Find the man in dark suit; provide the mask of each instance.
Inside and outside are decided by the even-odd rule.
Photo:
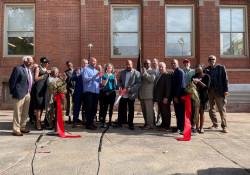
[[[128,105],[129,110],[128,117],[128,122],[129,128],[130,130],[134,130],[134,126],[133,122],[134,116],[134,103],[136,98],[138,98],[138,88],[140,88],[141,84],[141,78],[140,74],[137,70],[133,69],[133,65],[131,60],[127,60],[129,61],[126,61],[126,69],[122,70],[120,74],[120,76],[118,80],[118,85],[119,89],[124,89],[126,93],[123,95],[120,101],[118,109],[118,126],[121,127],[123,122],[127,120],[127,103]]]
[[[23,59],[24,64],[20,66],[15,67],[10,77],[9,82],[10,94],[12,94],[13,104],[14,109],[13,122],[13,133],[11,133],[15,136],[23,136],[23,133],[29,133],[30,131],[25,129],[27,121],[28,114],[30,102],[30,94],[34,80],[34,74],[32,70],[30,69],[34,63],[33,58],[29,56],[24,56]]]
[[[84,59],[82,59],[81,62],[81,67],[78,67],[80,68],[74,70],[72,76],[71,80],[74,81],[75,81],[74,96],[74,102],[73,117],[73,121],[72,128],[76,128],[77,127],[76,123],[78,122],[79,118],[79,114],[81,106],[82,106],[82,124],[86,124],[86,120],[84,107],[83,100],[83,88],[82,73],[84,68],[88,66],[88,60]]]
[[[171,62],[172,70],[173,68],[172,79],[172,94],[174,106],[177,122],[177,129],[178,129],[180,134],[183,134],[184,129],[185,115],[185,107],[184,100],[181,99],[181,97],[185,95],[185,87],[186,89],[185,80],[185,75],[184,71],[180,68],[179,69],[179,64],[177,60],[175,59],[174,58]]]
[[[158,103],[159,109],[159,111],[162,117],[162,121],[160,130],[163,131],[165,131],[169,129],[170,128],[171,120],[171,112],[170,108],[171,102],[171,75],[166,72],[166,65],[164,62],[160,62],[159,65],[159,76],[155,79],[154,86],[154,101]]]

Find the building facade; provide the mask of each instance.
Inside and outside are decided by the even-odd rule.
[[[250,102],[246,100],[250,87],[250,64],[249,51],[250,41],[249,36],[250,2],[246,0],[66,0],[1,0],[0,5],[1,20],[0,29],[0,36],[1,40],[0,49],[0,109],[10,109],[12,105],[8,89],[8,81],[14,66],[22,64],[21,58],[24,54],[34,56],[35,62],[39,63],[40,58],[45,56],[51,60],[50,67],[57,66],[62,71],[66,70],[65,62],[71,59],[76,69],[80,64],[80,59],[89,57],[89,43],[93,43],[92,54],[98,60],[98,64],[104,65],[109,62],[113,63],[116,69],[124,69],[126,59],[130,59],[136,64],[140,47],[142,60],[157,58],[161,61],[164,61],[169,69],[171,59],[176,58],[181,62],[186,58],[190,59],[193,68],[198,62],[208,65],[207,57],[212,54],[216,56],[219,64],[226,66],[232,91],[239,90],[243,99],[231,104],[229,111],[250,111]]]

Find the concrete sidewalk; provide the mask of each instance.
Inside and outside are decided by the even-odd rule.
[[[128,126],[124,125],[123,128],[110,128],[106,133],[103,139],[102,149],[99,155],[100,164],[99,175],[150,175],[155,174],[159,175],[178,174],[219,175],[223,174],[228,175],[250,175],[250,113],[228,113],[227,117],[229,133],[225,134],[217,130],[205,130],[205,134],[198,134],[192,137],[191,141],[186,142],[176,141],[175,138],[182,136],[177,133],[165,132],[161,132],[156,128],[152,130],[142,131],[138,126],[143,125],[143,120],[142,115],[135,115],[135,131],[128,130]],[[96,131],[91,131],[87,130],[81,125],[74,129],[68,124],[65,125],[65,130],[72,135],[82,135],[82,138],[61,138],[54,136],[47,136],[46,133],[52,131],[34,131],[34,126],[28,123],[27,128],[32,130],[31,134],[26,134],[22,137],[15,137],[11,135],[12,131],[12,111],[0,111],[0,174],[9,175],[21,174],[26,175],[32,174],[32,167],[31,165],[35,148],[35,143],[40,134],[45,133],[37,145],[37,152],[50,152],[48,153],[36,153],[34,160],[34,174],[39,175],[52,175],[56,174],[61,175],[92,175],[97,174],[98,166],[98,150],[101,134],[104,129],[100,128]],[[207,112],[206,117],[205,128],[209,127],[211,123]],[[172,126],[176,125],[175,117],[172,117]],[[113,121],[117,118],[117,113],[114,113]]]

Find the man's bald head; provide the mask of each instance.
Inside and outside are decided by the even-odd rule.
[[[132,69],[133,67],[133,64],[131,60],[127,60],[126,63],[126,69],[129,73]]]
[[[92,57],[89,61],[90,66],[95,67],[96,67],[97,62],[96,58]]]

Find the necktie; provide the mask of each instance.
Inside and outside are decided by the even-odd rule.
[[[28,68],[28,73],[29,85],[29,92],[31,92],[31,81],[30,70]]]

